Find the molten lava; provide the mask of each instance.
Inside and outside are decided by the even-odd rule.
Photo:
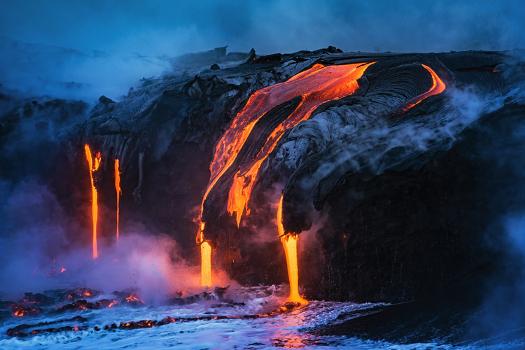
[[[15,317],[23,317],[25,315],[25,311],[22,309],[17,309],[13,311],[12,315]]]
[[[426,65],[422,63],[422,67],[428,71],[431,77],[432,81],[431,87],[425,92],[409,100],[407,104],[403,109],[405,112],[411,109],[426,99],[432,96],[440,94],[446,89],[446,85],[441,79],[434,71],[433,69]]]
[[[286,259],[289,282],[289,295],[288,300],[294,303],[305,304],[308,302],[299,295],[299,272],[297,254],[297,246],[298,236],[296,235],[285,232],[282,222],[282,213],[283,197],[281,194],[277,209],[276,221],[278,230],[278,234],[284,249]]]
[[[88,165],[91,186],[92,198],[91,213],[92,211],[92,255],[93,259],[98,258],[97,231],[98,217],[98,194],[96,189],[95,184],[93,173],[99,169],[101,162],[101,153],[97,151],[94,160],[89,145],[85,144],[84,148],[85,150],[85,154]]]
[[[121,190],[120,183],[120,174],[119,163],[119,159],[115,159],[114,164],[114,179],[115,183],[116,203],[116,238],[118,242],[119,236],[119,226],[120,206],[120,196],[122,192]]]
[[[211,255],[212,249],[210,244],[206,240],[200,244],[201,254],[201,285],[205,287],[211,287],[212,283],[211,268]]]
[[[243,213],[249,214],[248,203],[261,166],[275,148],[285,132],[305,120],[309,119],[314,110],[322,104],[353,94],[359,87],[357,81],[372,63],[360,64],[337,65],[324,67],[318,64],[283,83],[278,84],[256,91],[252,97],[256,96],[257,101],[247,102],[247,106],[235,118],[231,127],[219,141],[214,158],[219,164],[212,164],[211,168],[213,173],[213,167],[221,166],[221,163],[233,163],[246,139],[245,135],[262,116],[271,109],[297,96],[301,97],[300,102],[293,112],[282,121],[271,133],[251,163],[236,172],[229,192],[227,209],[228,213],[235,216],[238,227]],[[236,149],[227,148],[232,137],[241,146]],[[251,123],[243,130],[235,129],[235,124],[242,125],[244,121]],[[251,107],[250,103],[254,105],[255,111]],[[259,108],[261,103],[265,103],[263,107]],[[226,161],[220,158],[227,157]],[[217,151],[221,152],[219,158]],[[243,112],[248,108],[248,112]],[[232,134],[228,135],[231,130]]]
[[[126,296],[124,300],[128,303],[133,304],[143,304],[144,302],[135,294],[128,294],[130,295]]]
[[[213,159],[210,165],[210,181],[201,202],[199,217],[199,230],[196,238],[197,244],[202,244],[204,240],[204,223],[202,219],[204,204],[209,194],[219,180],[234,163],[257,122],[275,107],[296,97],[300,97],[300,102],[292,113],[286,117],[271,133],[252,161],[236,170],[228,196],[227,210],[230,215],[234,215],[238,228],[243,214],[249,214],[248,203],[261,166],[275,148],[285,132],[308,118],[320,105],[355,93],[359,87],[358,80],[373,62],[341,65],[324,66],[317,64],[283,82],[257,90],[249,98],[244,107],[234,118],[230,126],[222,136],[216,146]],[[208,250],[201,247],[201,259],[204,264],[204,253]],[[202,275],[202,281],[206,280]]]

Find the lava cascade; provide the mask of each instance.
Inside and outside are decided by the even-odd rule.
[[[238,227],[243,213],[249,213],[248,204],[260,167],[274,149],[285,132],[303,121],[308,119],[317,107],[324,103],[353,94],[359,87],[358,81],[372,62],[340,65],[326,66],[317,64],[283,82],[255,91],[249,98],[244,107],[234,118],[230,126],[218,141],[210,167],[210,180],[201,202],[199,222],[199,229],[196,239],[198,244],[203,244],[205,224],[202,220],[204,204],[210,192],[225,172],[231,167],[252,131],[256,123],[268,112],[277,106],[294,98],[300,96],[300,102],[293,112],[282,121],[271,133],[253,160],[235,174],[232,185],[229,191],[227,209],[228,213],[234,215]],[[203,250],[201,249],[201,264],[208,264],[204,259]]]
[[[282,194],[278,203],[276,218],[276,223],[279,237],[283,246],[285,254],[289,281],[289,295],[288,300],[295,303],[304,304],[308,302],[299,295],[299,273],[297,251],[298,235],[285,232],[282,222],[283,210],[282,211],[283,199]]]
[[[116,239],[118,242],[119,236],[119,230],[120,210],[120,198],[122,191],[121,192],[120,179],[120,168],[119,159],[115,159],[114,164],[114,179],[115,183],[116,203]]]
[[[91,206],[92,226],[92,258],[94,259],[98,258],[97,230],[98,220],[98,193],[95,184],[94,177],[94,173],[99,169],[101,162],[101,153],[99,152],[96,153],[94,159],[89,145],[85,144],[84,148],[85,152],[85,156],[87,161],[90,179],[91,190],[92,196]]]
[[[201,285],[205,287],[211,287],[212,283],[211,262],[211,254],[212,250],[211,245],[205,241],[200,244],[201,254]]]

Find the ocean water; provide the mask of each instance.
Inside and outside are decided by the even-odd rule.
[[[307,306],[282,312],[275,312],[284,301],[282,290],[278,287],[263,287],[241,288],[235,292],[237,301],[233,302],[220,301],[215,298],[198,298],[195,302],[182,305],[146,305],[134,306],[120,304],[113,307],[94,310],[78,310],[63,313],[46,312],[36,316],[16,317],[7,317],[0,323],[0,349],[205,349],[330,349],[334,348],[369,349],[525,349],[525,342],[507,342],[499,344],[483,345],[475,344],[459,345],[443,344],[438,341],[433,342],[400,344],[384,341],[362,339],[348,336],[317,336],[315,330],[326,326],[344,322],[355,316],[356,311],[379,307],[383,304],[315,301],[311,301]],[[36,324],[40,322],[58,322],[50,325],[33,328],[38,329],[67,325],[78,326],[78,330],[63,331],[54,333],[45,333],[33,336],[13,337],[7,335],[7,330],[21,324]],[[160,326],[136,329],[104,329],[104,326],[124,322],[144,320],[160,320],[168,316],[173,317],[179,321]],[[83,321],[70,321],[73,316],[85,317]],[[93,300],[109,297],[102,294],[93,298]],[[212,317],[220,316],[217,320]]]

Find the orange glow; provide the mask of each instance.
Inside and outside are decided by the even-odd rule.
[[[114,164],[114,179],[115,183],[116,203],[116,238],[118,241],[119,237],[119,220],[120,212],[119,214],[120,208],[120,196],[122,192],[121,190],[120,183],[120,174],[119,163],[119,159],[115,159]]]
[[[403,109],[405,112],[411,109],[426,99],[432,96],[440,94],[446,89],[446,85],[441,79],[434,71],[433,69],[426,65],[422,63],[422,67],[428,71],[431,77],[432,81],[431,87],[426,92],[415,97],[408,101],[407,105]]]
[[[289,282],[289,295],[288,300],[295,303],[304,304],[309,303],[299,295],[299,272],[297,254],[297,248],[298,236],[296,235],[285,232],[282,222],[282,210],[283,196],[281,195],[278,205],[276,218],[278,231],[278,234],[284,249],[286,259]]]
[[[12,314],[14,315],[12,316],[19,317],[24,317],[25,315],[25,313],[23,309],[16,309]]]
[[[99,169],[101,161],[101,153],[97,152],[94,159],[93,159],[91,150],[89,145],[85,144],[85,154],[88,165],[91,186],[92,198],[92,203],[91,207],[92,215],[92,258],[94,259],[98,258],[97,232],[98,216],[98,195],[94,180],[93,173]]]
[[[204,232],[205,224],[202,220],[204,204],[209,194],[219,180],[234,163],[257,122],[275,107],[296,97],[300,97],[300,102],[293,112],[288,116],[273,130],[251,162],[236,170],[228,195],[227,210],[229,214],[234,216],[238,228],[244,214],[249,215],[248,203],[261,166],[275,148],[285,132],[305,120],[309,119],[311,115],[320,105],[355,93],[359,87],[358,80],[373,62],[326,66],[317,64],[283,82],[257,90],[248,99],[245,106],[233,119],[230,126],[219,140],[215,148],[213,159],[210,165],[210,179],[201,202],[199,217],[199,227],[196,238],[197,245],[204,242]],[[211,247],[201,248],[201,256],[202,262],[208,264],[209,259],[204,256]],[[201,275],[201,280],[204,284],[208,277]],[[200,271],[204,273],[204,268]]]
[[[275,148],[286,131],[294,127],[301,122],[310,118],[311,114],[321,105],[329,101],[336,100],[352,94],[359,88],[357,81],[372,63],[354,64],[328,66],[316,65],[284,82],[257,91],[253,96],[264,90],[263,97],[265,104],[263,109],[265,113],[276,106],[297,96],[301,97],[300,103],[293,112],[280,123],[271,133],[264,144],[250,164],[238,170],[234,177],[229,193],[227,210],[230,215],[234,215],[238,227],[244,213],[249,214],[248,203],[261,166]],[[235,150],[224,150],[229,158],[228,163],[233,163],[241,147]],[[234,121],[239,118],[250,119],[253,115],[237,115]],[[258,118],[253,120],[253,124],[264,115],[260,112]],[[247,137],[241,133],[242,145]],[[253,125],[248,125],[250,132]],[[224,136],[231,130],[231,127]]]
[[[141,299],[136,295],[135,294],[131,294],[125,297],[125,301],[129,303],[143,303]]]
[[[205,287],[211,287],[212,283],[211,264],[211,256],[212,250],[211,245],[205,241],[200,244],[201,256],[201,285]]]

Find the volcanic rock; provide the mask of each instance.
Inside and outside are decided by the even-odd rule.
[[[301,282],[309,296],[336,299],[398,301],[424,297],[456,289],[457,281],[467,277],[471,284],[463,289],[467,294],[503,261],[496,248],[486,245],[487,239],[501,243],[503,231],[492,219],[523,207],[521,193],[509,199],[512,179],[521,179],[512,162],[525,149],[514,131],[521,127],[524,105],[515,89],[523,79],[523,68],[513,62],[511,52],[465,52],[410,54],[344,53],[332,47],[315,51],[268,55],[228,54],[222,48],[174,62],[181,70],[161,77],[145,79],[118,102],[101,101],[85,118],[76,118],[52,150],[61,161],[60,173],[49,171],[48,179],[53,186],[72,217],[82,217],[90,201],[84,185],[88,179],[83,156],[83,143],[102,153],[102,165],[97,183],[102,208],[114,207],[113,158],[119,158],[122,169],[122,226],[139,221],[152,232],[171,232],[188,258],[197,263],[195,241],[197,211],[209,179],[209,167],[217,141],[254,91],[286,80],[316,64],[335,65],[375,61],[358,81],[359,88],[354,94],[319,106],[308,119],[287,132],[262,166],[249,204],[250,210],[237,229],[233,218],[226,213],[227,193],[236,170],[255,155],[272,128],[299,103],[293,99],[268,112],[255,127],[234,168],[230,169],[210,194],[204,206],[206,237],[214,243],[216,262],[242,283],[279,283],[286,280],[286,271],[275,225],[275,209],[279,193],[283,193],[283,223],[286,231],[301,233]],[[22,99],[0,118],[0,134],[11,137],[24,118],[34,118],[36,107]],[[407,109],[408,103],[428,90],[434,82],[423,65],[430,67],[446,83],[446,90]],[[85,113],[84,105],[75,102],[47,101],[43,109],[64,111],[64,121]],[[101,232],[113,232],[111,223],[102,223]],[[221,63],[221,70],[208,69],[213,63]],[[2,151],[1,164],[9,160]]]

